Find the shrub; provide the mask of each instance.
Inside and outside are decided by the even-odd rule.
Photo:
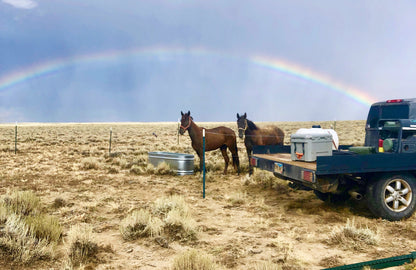
[[[94,258],[98,251],[98,246],[95,241],[92,231],[92,227],[86,224],[82,224],[80,225],[76,225],[71,227],[68,233],[68,239],[67,237],[68,245],[68,254],[70,262],[73,266],[77,266],[82,263],[86,263]]]
[[[182,196],[175,195],[171,195],[173,196],[158,198],[154,203],[152,207],[152,212],[157,215],[163,217],[161,218],[165,218],[170,211],[175,209],[179,211],[182,215],[188,215],[189,213],[189,208],[184,199]]]
[[[148,210],[141,209],[133,212],[122,221],[120,227],[120,231],[124,239],[129,240],[134,240],[140,237],[151,236],[155,236],[160,235],[162,228],[162,221],[158,218],[153,218]]]
[[[82,159],[81,164],[81,168],[85,170],[98,169],[100,168],[100,163],[98,159],[93,157],[90,157]]]
[[[22,215],[26,216],[32,214],[37,214],[40,210],[40,199],[31,191],[16,191],[11,194],[3,197],[3,203],[6,208],[17,215]]]
[[[347,249],[351,248],[355,250],[360,250],[369,245],[377,245],[379,241],[378,233],[373,231],[367,227],[357,226],[354,219],[352,220],[348,219],[346,225],[336,227],[331,233],[326,243],[333,245],[338,245]]]
[[[31,234],[29,226],[25,224],[21,217],[15,214],[11,214],[8,218],[4,226],[2,235],[0,238],[0,248],[14,261],[27,264],[37,259],[42,259],[51,257],[54,246],[49,244],[50,242],[44,239],[38,239]]]
[[[282,267],[277,264],[276,264],[271,261],[266,261],[268,262],[260,262],[255,265],[254,270],[282,270]]]
[[[30,216],[26,217],[24,221],[28,227],[31,235],[37,239],[45,240],[49,243],[57,243],[60,238],[62,234],[62,229],[57,218],[52,216],[44,215],[46,214],[42,214],[37,216]]]
[[[3,197],[3,199],[0,203],[0,222],[4,224],[0,232],[0,248],[15,261],[21,263],[28,263],[34,260],[46,258],[53,256],[53,251],[62,234],[62,230],[57,218],[41,213],[40,199],[31,191],[15,191],[10,194]]]
[[[145,173],[145,169],[138,165],[132,165],[130,169],[130,173],[138,175],[144,174]]]
[[[7,220],[8,214],[8,210],[4,204],[2,202],[0,205],[0,224],[2,224],[6,222]]]
[[[185,241],[191,240],[195,240],[197,232],[196,225],[193,219],[189,216],[184,214],[178,209],[172,209],[168,214],[166,218],[164,227],[165,231],[170,237],[171,239]]]
[[[273,187],[274,181],[275,183],[276,178],[273,174],[273,173],[267,171],[261,170],[254,170],[254,172],[252,176],[254,182],[261,185],[265,188],[268,188]]]
[[[241,205],[245,203],[247,199],[247,193],[245,192],[234,192],[236,193],[232,193],[227,199],[229,203],[230,202],[232,206],[237,206]]]
[[[164,162],[163,162],[159,164],[158,165],[155,169],[155,174],[160,175],[176,175],[176,173],[168,163]]]
[[[213,270],[218,269],[218,267],[213,260],[211,256],[204,253],[200,251],[193,249],[191,249],[176,257],[174,260],[172,269],[175,270]]]

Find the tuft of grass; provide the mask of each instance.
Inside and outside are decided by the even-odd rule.
[[[70,262],[72,266],[77,266],[88,262],[93,260],[98,252],[98,246],[95,241],[95,237],[93,235],[91,226],[87,224],[78,224],[71,227],[69,231],[67,240],[68,244],[68,255]]]
[[[60,208],[65,206],[66,204],[65,200],[61,198],[55,198],[55,199],[52,205],[53,208]]]
[[[0,249],[14,261],[20,263],[26,264],[38,259],[52,258],[54,250],[62,234],[62,229],[57,218],[41,213],[40,199],[31,191],[15,191],[8,195],[5,195],[0,203],[0,233]]]
[[[30,215],[34,215],[40,212],[40,199],[31,191],[14,191],[9,195],[5,195],[3,198],[2,203],[9,211],[18,215],[23,215],[25,216]]]
[[[191,249],[175,257],[173,264],[172,270],[213,270],[218,269],[218,264],[217,266],[211,256],[200,251],[199,250]]]
[[[42,259],[51,258],[53,253],[54,244],[51,245],[49,241],[45,239],[41,239],[37,238],[31,234],[30,227],[23,221],[21,217],[15,214],[11,214],[7,219],[2,230],[2,234],[0,238],[0,247],[3,252],[10,257],[11,260],[20,263],[27,264],[38,259]]]
[[[276,264],[271,261],[268,261],[264,262],[259,262],[255,264],[254,269],[255,270],[282,270],[282,267],[280,265]]]
[[[117,174],[119,173],[119,169],[118,168],[114,166],[111,166],[107,168],[108,173],[111,174]]]
[[[159,198],[155,201],[152,207],[152,212],[157,215],[163,218],[165,218],[170,211],[173,210],[177,210],[184,216],[189,214],[189,208],[185,201],[183,197],[178,195],[171,195],[173,196]]]
[[[49,243],[57,243],[62,235],[62,228],[57,218],[49,215],[42,214],[37,216],[29,216],[24,219],[25,223],[29,228],[30,234],[36,238],[36,239],[45,240]]]
[[[254,170],[252,177],[252,181],[255,183],[256,183],[264,188],[272,188],[274,185],[277,178],[270,172],[262,170]]]
[[[240,191],[241,192],[236,192],[231,194],[227,199],[228,202],[231,203],[232,206],[239,206],[244,204],[247,200],[247,194],[246,192],[242,192]]]
[[[145,174],[146,170],[146,169],[141,166],[137,165],[132,165],[130,169],[130,173],[137,175],[140,175]]]
[[[121,223],[120,227],[120,231],[122,235],[125,240],[134,240],[140,237],[152,236],[151,237],[160,235],[162,230],[162,221],[156,217],[152,217],[150,212],[147,210],[142,209],[133,212],[124,219]]]
[[[165,162],[161,162],[154,170],[155,174],[160,175],[176,175],[176,173],[169,164]]]
[[[327,242],[327,244],[340,246],[346,249],[361,250],[368,246],[373,246],[378,244],[380,239],[377,230],[376,232],[366,227],[356,225],[354,220],[347,219],[346,225],[336,227],[331,233]]]
[[[163,234],[167,235],[167,238],[173,240],[187,241],[196,239],[197,231],[196,222],[190,217],[189,208],[182,196],[172,195],[173,196],[158,198],[153,204],[150,210],[142,209],[133,212],[122,221],[120,227],[120,232],[125,240],[134,240],[140,237],[159,237]]]
[[[9,214],[8,212],[9,212],[6,206],[2,203],[0,203],[0,224],[2,224],[6,222]]]
[[[189,215],[185,215],[178,209],[172,209],[168,214],[165,220],[164,231],[169,235],[171,239],[183,241],[195,240],[197,233],[197,228],[195,222]]]
[[[88,157],[81,160],[81,168],[84,170],[92,170],[92,169],[96,170],[100,168],[101,166],[100,162],[97,158],[93,157]]]

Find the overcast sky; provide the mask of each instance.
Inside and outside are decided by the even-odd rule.
[[[85,0],[81,1],[36,0],[0,0],[0,122],[50,122],[177,121],[181,111],[191,111],[195,121],[236,121],[236,114],[247,112],[248,118],[254,121],[365,120],[369,105],[373,102],[387,99],[416,97],[416,1],[401,1],[301,0],[279,1],[154,0],[150,1],[127,0],[119,1]]]

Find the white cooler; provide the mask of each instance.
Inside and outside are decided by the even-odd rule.
[[[316,161],[316,156],[332,156],[333,142],[333,136],[328,132],[322,129],[318,128],[314,128],[310,129],[301,129],[296,133],[291,135],[291,159],[295,161],[303,161],[312,162]]]

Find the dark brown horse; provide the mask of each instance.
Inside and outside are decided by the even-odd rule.
[[[205,129],[205,136],[206,142],[205,151],[211,151],[220,148],[225,162],[224,174],[226,175],[229,161],[229,159],[227,152],[227,146],[232,154],[233,165],[235,170],[239,173],[239,160],[235,133],[232,129],[222,126],[210,129]],[[192,142],[192,147],[197,153],[199,157],[200,161],[200,168],[202,171],[203,153],[203,129],[205,128],[200,127],[194,123],[193,119],[190,115],[190,111],[186,113],[181,112],[181,121],[180,134],[183,135],[187,130],[189,134]]]
[[[283,145],[284,139],[284,132],[279,128],[274,126],[266,129],[261,129],[256,126],[253,122],[247,119],[247,114],[240,116],[237,112],[237,124],[239,132],[239,137],[244,139],[245,144],[249,162],[249,172],[250,176],[253,172],[253,169],[250,163],[253,147],[255,145]]]

